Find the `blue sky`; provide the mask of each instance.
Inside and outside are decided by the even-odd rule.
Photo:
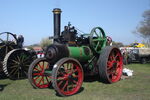
[[[129,44],[135,41],[140,42],[142,42],[143,39],[138,36],[133,34],[132,31],[134,31],[136,27],[142,19],[142,15],[145,10],[150,9],[150,0],[0,0],[0,32],[4,32],[7,31],[14,33],[18,35],[22,34],[24,36],[25,40],[25,45],[29,45],[40,42],[42,38],[48,37],[53,35],[53,17],[52,10],[57,7],[61,8],[63,12],[62,13],[61,26],[62,30],[64,25],[67,25],[68,21],[70,21],[72,25],[76,27],[86,33],[90,33],[91,29],[94,27],[99,26],[103,28],[107,35],[111,37],[114,41],[121,42],[125,44]]]

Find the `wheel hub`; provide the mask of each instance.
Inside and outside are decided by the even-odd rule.
[[[68,77],[69,80],[73,78],[72,74],[71,76],[70,74]]]

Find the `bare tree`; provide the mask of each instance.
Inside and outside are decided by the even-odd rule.
[[[139,35],[145,39],[145,41],[146,39],[149,44],[150,42],[150,9],[148,10],[146,10],[143,14],[143,19],[140,23],[136,28],[136,31],[134,33]]]

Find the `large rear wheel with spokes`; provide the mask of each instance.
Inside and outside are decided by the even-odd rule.
[[[123,65],[123,61],[121,53],[119,49],[115,47],[107,46],[102,50],[100,57],[99,58],[98,64],[99,70],[100,79],[104,81],[103,82],[109,83],[113,83],[119,81],[121,77],[122,73]]]
[[[57,93],[62,96],[69,96],[74,94],[77,93],[82,85],[83,79],[83,71],[82,67],[78,61],[72,58],[63,58],[57,62],[54,66],[52,72],[53,81],[52,79],[53,86]]]
[[[35,59],[34,56],[31,55],[30,52],[27,51],[22,49],[15,49],[11,51],[5,56],[3,63],[3,69],[6,75],[11,79],[22,79],[27,77],[27,74],[30,63]]]

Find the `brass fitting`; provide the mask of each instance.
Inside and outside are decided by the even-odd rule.
[[[54,8],[53,11],[54,14],[60,14],[62,12],[60,8]]]

